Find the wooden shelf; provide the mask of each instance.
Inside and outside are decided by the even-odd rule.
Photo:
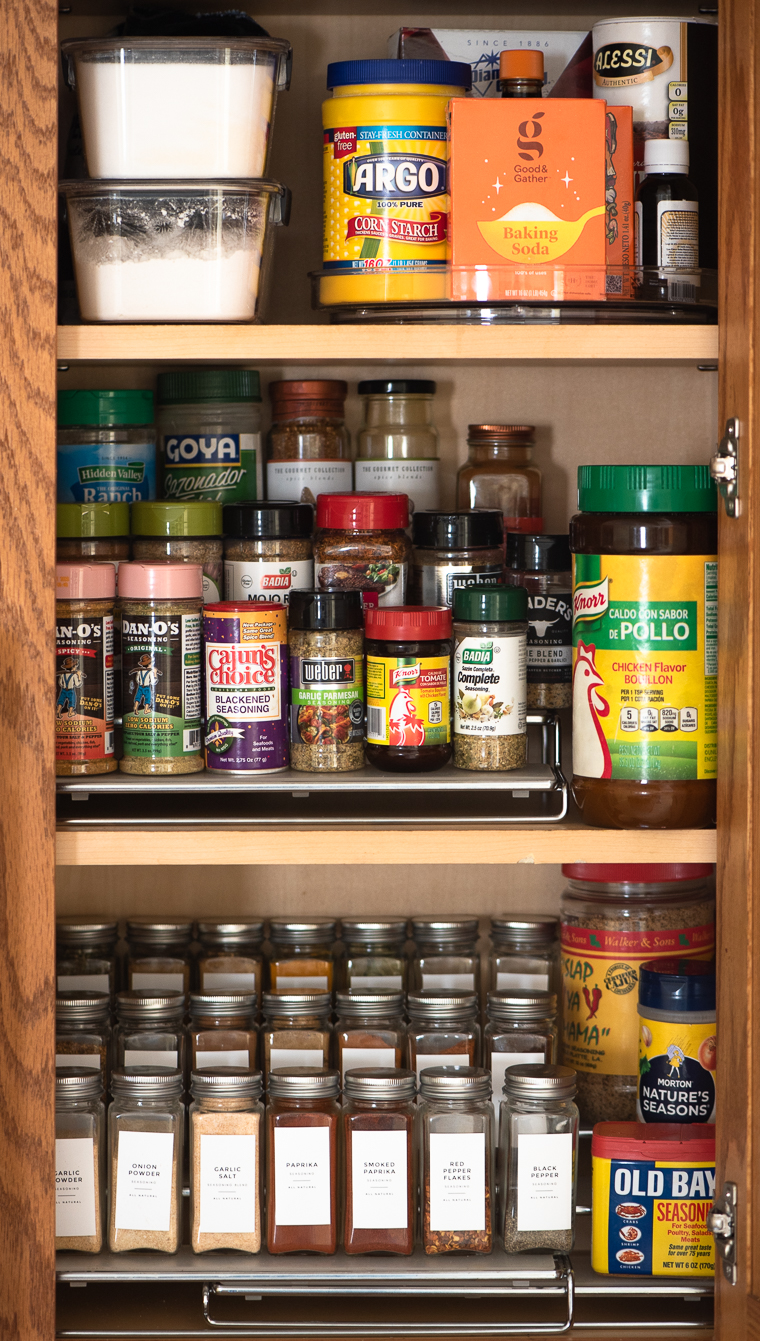
[[[718,355],[718,330],[716,326],[628,325],[614,326],[549,326],[343,325],[316,324],[287,326],[265,325],[85,325],[58,328],[58,357],[61,362],[170,362],[311,363],[319,364],[392,362],[437,363],[448,361],[661,362],[716,362]]]

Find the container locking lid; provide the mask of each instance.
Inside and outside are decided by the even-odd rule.
[[[454,619],[473,622],[493,622],[526,621],[528,612],[528,594],[525,588],[517,586],[474,586],[454,591]]]
[[[506,1068],[504,1080],[504,1093],[517,1098],[532,1098],[553,1099],[572,1098],[576,1092],[577,1082],[577,1073],[573,1068],[561,1065],[522,1064]]]
[[[641,965],[639,976],[639,1005],[667,1012],[710,1012],[716,1010],[716,968],[714,960],[679,959],[675,957],[649,961]]]
[[[503,542],[504,529],[503,516],[500,510],[480,509],[449,512],[427,511],[415,512],[412,519],[412,537],[414,545],[424,548],[452,548],[457,549],[485,547],[498,548]]]
[[[717,511],[717,492],[707,465],[605,465],[582,465],[578,469],[578,505],[581,512],[640,513],[708,513]]]
[[[351,1015],[373,1017],[394,1016],[402,1013],[404,1004],[404,992],[399,990],[379,990],[367,991],[356,989],[345,990],[336,993],[336,1012],[340,1015]]]
[[[262,919],[243,919],[234,921],[228,920],[205,919],[197,922],[197,934],[208,945],[214,947],[228,945],[232,946],[257,944],[263,939],[264,923]]]
[[[59,991],[56,997],[56,1018],[58,1023],[107,1023],[110,1013],[110,995],[106,992],[90,992],[79,990]]]
[[[303,1067],[277,1068],[270,1071],[268,1079],[268,1092],[270,1097],[329,1099],[337,1097],[340,1089],[340,1076],[338,1071],[326,1068]]]
[[[532,49],[509,49],[500,52],[499,71],[500,79],[543,80],[544,76],[544,59],[543,54],[540,50]]]
[[[434,395],[438,386],[435,381],[421,380],[397,379],[395,380],[371,380],[361,381],[358,385],[358,392],[359,396],[372,395],[407,395],[411,394]]]
[[[115,565],[109,561],[104,563],[56,564],[56,600],[67,600],[108,599],[115,597],[116,583],[116,572]]]
[[[341,934],[343,939],[349,942],[365,942],[369,944],[377,944],[397,942],[403,943],[407,937],[408,922],[406,918],[359,918],[341,918]]]
[[[190,370],[173,370],[159,374],[157,378],[157,398],[160,405],[207,402],[227,402],[261,401],[260,379],[258,371],[233,368],[199,368]]]
[[[261,1072],[241,1068],[221,1067],[199,1071],[193,1071],[191,1075],[191,1092],[195,1098],[205,1097],[244,1098],[259,1099],[263,1085]]]
[[[335,919],[329,918],[298,919],[284,918],[270,918],[270,940],[278,944],[329,945],[335,940],[337,923]]]
[[[121,598],[144,600],[202,599],[203,589],[203,571],[201,565],[180,563],[161,563],[151,564],[131,561],[120,565],[119,579],[120,583],[119,593]]]
[[[320,494],[317,499],[316,526],[320,528],[355,531],[360,530],[378,530],[405,529],[409,523],[409,500],[406,494],[359,492],[350,493]]]
[[[375,84],[421,84],[460,88],[469,92],[472,84],[472,67],[467,63],[422,59],[363,59],[329,63],[327,71],[327,86],[329,90],[348,85]]]
[[[104,1080],[100,1070],[73,1066],[56,1067],[55,1088],[55,1095],[57,1099],[72,1099],[100,1098],[104,1085]]]
[[[562,874],[568,878],[591,883],[637,883],[641,884],[686,881],[710,878],[714,872],[714,866],[706,863],[670,863],[612,864],[588,863],[567,863],[562,865]]]
[[[361,593],[357,591],[315,591],[298,589],[291,592],[288,610],[288,628],[305,631],[363,629],[364,619]]]
[[[515,531],[509,531],[507,535],[506,563],[508,567],[516,570],[534,572],[569,572],[572,564],[568,534],[525,534]]]
[[[222,535],[222,503],[211,501],[168,502],[139,501],[132,505],[132,532],[134,536],[145,536],[175,538]]]
[[[62,390],[57,393],[58,427],[86,426],[95,427],[115,425],[152,425],[154,416],[154,399],[152,390]]]
[[[712,1164],[715,1159],[715,1126],[706,1124],[649,1124],[633,1122],[601,1122],[594,1125],[592,1139],[592,1156],[610,1159],[664,1161],[674,1164],[697,1163]]]
[[[256,1011],[258,1004],[257,992],[203,992],[190,992],[189,997],[189,1011],[191,1018],[212,1017],[233,1017],[248,1014]]]
[[[159,1019],[179,1017],[180,1022],[185,1013],[186,999],[184,991],[172,992],[163,989],[129,989],[116,994],[116,1012],[119,1020],[152,1022]]]
[[[386,607],[367,607],[365,611],[365,628],[367,637],[384,640],[416,642],[450,638],[452,629],[452,617],[450,608],[433,606],[390,606]]]
[[[444,990],[428,989],[419,991],[410,992],[407,997],[407,1011],[410,1017],[424,1021],[438,1019],[444,1017],[461,1017],[467,1021],[478,1013],[478,998],[476,993],[463,990]]]
[[[122,502],[110,502],[108,503],[58,503],[56,509],[56,534],[58,538],[93,538],[128,537],[130,532],[130,513],[129,504]]]
[[[223,509],[223,528],[225,537],[239,539],[307,539],[311,537],[313,526],[313,510],[310,505],[284,501],[269,500],[225,505]]]
[[[192,937],[193,925],[191,921],[186,919],[158,919],[146,917],[133,917],[126,922],[127,940],[140,944],[182,946],[188,945]]]

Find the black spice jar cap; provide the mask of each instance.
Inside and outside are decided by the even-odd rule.
[[[308,539],[312,536],[314,514],[310,505],[286,501],[266,501],[226,504],[223,508],[223,532],[225,537],[243,539]]]
[[[568,572],[571,568],[571,554],[568,534],[528,534],[509,531],[507,535],[506,567],[521,571],[540,572]]]
[[[361,593],[357,591],[323,591],[296,589],[291,592],[288,611],[289,628],[308,631],[319,630],[363,629],[364,619]]]
[[[435,381],[425,380],[393,379],[395,380],[371,380],[361,381],[358,385],[358,392],[359,396],[368,395],[419,394],[432,395],[436,393],[437,385]]]
[[[498,547],[503,543],[503,515],[501,510],[478,509],[444,512],[430,510],[415,512],[412,521],[412,538],[415,546],[423,548],[452,548],[456,549]]]

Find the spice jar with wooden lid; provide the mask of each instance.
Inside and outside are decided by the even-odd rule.
[[[542,1251],[568,1252],[573,1248],[577,1183],[579,1113],[575,1102],[575,1070],[559,1065],[517,1065],[506,1070],[504,1082],[504,1097],[501,1105],[499,1144],[501,1167],[500,1201],[505,1252]]]
[[[296,1066],[327,1067],[329,1063],[331,1032],[330,1017],[332,1006],[332,994],[327,991],[281,991],[264,993],[263,1010],[265,1019],[261,1030],[262,1048],[262,1068],[266,1079],[271,1069]]]
[[[412,934],[415,945],[415,952],[410,965],[410,985],[414,990],[480,991],[480,958],[477,948],[479,925],[477,917],[412,917]]]
[[[422,1160],[422,1239],[426,1254],[461,1253],[492,1253],[495,1204],[494,1191],[494,1114],[491,1102],[491,1079],[487,1070],[477,1067],[438,1066],[422,1070],[420,1077],[419,1123]]]
[[[56,1066],[73,1066],[89,1069],[99,1073],[103,1090],[107,1089],[110,1055],[111,1030],[110,1023],[110,995],[103,992],[87,992],[79,990],[56,993]]]
[[[128,945],[127,982],[130,990],[147,989],[174,992],[186,992],[190,989],[191,966],[190,946],[193,929],[192,922],[187,919],[156,920],[145,917],[137,917],[127,920],[127,941]]]
[[[345,1189],[343,1243],[346,1254],[411,1254],[414,1248],[417,1181],[416,1174],[415,1108],[416,1078],[413,1072],[397,1068],[354,1068],[345,1075],[342,1129],[343,1185]]]
[[[119,1069],[130,1070],[137,1066],[148,1066],[171,1070],[178,1067],[186,1077],[186,1037],[183,1023],[186,1004],[185,994],[142,989],[119,992],[116,999],[117,1026],[115,1033],[115,1064]]]
[[[277,1068],[269,1074],[267,1116],[267,1246],[270,1253],[335,1253],[338,1239],[338,1132],[340,1120],[339,1095],[340,1079],[337,1071],[306,1067]]]
[[[321,990],[334,991],[336,920],[327,918],[301,919],[271,918],[269,926],[269,938],[272,949],[269,964],[269,985],[271,990],[304,990],[308,991]]]
[[[487,986],[489,991],[504,991],[514,989],[560,992],[559,920],[550,914],[492,915],[490,932],[491,946],[489,953]]]
[[[406,1028],[403,1017],[404,995],[402,991],[364,991],[350,990],[336,993],[337,1022],[335,1029],[335,1044],[336,1062],[342,1081],[348,1069],[368,1067],[377,1068],[383,1067],[398,1068],[405,1066]]]
[[[56,776],[110,773],[117,770],[114,729],[114,611],[116,572],[113,563],[57,563],[56,568],[56,649],[55,682],[57,692],[55,714],[55,746]]]
[[[258,1005],[256,993],[191,993],[189,999],[190,1022],[188,1034],[191,1048],[190,1067],[193,1072],[207,1068],[232,1067],[253,1069],[256,1065],[258,1034],[255,1021]]]
[[[182,1171],[184,1112],[182,1101],[183,1079],[180,1071],[143,1067],[133,1071],[115,1070],[111,1082],[112,1101],[108,1113],[109,1145],[109,1225],[108,1246],[112,1252],[156,1250],[173,1253],[179,1248],[181,1239]]]
[[[531,461],[535,430],[533,426],[490,424],[477,424],[468,427],[468,462],[459,470],[457,480],[457,505],[461,508],[486,508],[501,509],[505,530],[540,532],[543,528],[541,521],[541,472]]]
[[[197,962],[197,986],[205,992],[234,991],[254,992],[261,997],[263,958],[261,948],[265,926],[261,919],[245,919],[227,920],[205,919],[196,923],[196,937],[202,947]]]
[[[408,1066],[419,1076],[423,1069],[442,1065],[459,1066],[476,1066],[480,1063],[481,1033],[478,1017],[478,997],[474,991],[411,991],[407,998],[407,1011],[410,1021],[408,1029]]]
[[[118,922],[75,916],[63,916],[56,919],[56,982],[58,992],[79,991],[92,991],[105,992],[112,996],[116,988],[117,963],[115,949],[118,938]]]
[[[498,1119],[499,1109],[502,1099],[505,1072],[508,1067],[519,1065],[552,1064],[556,1062],[558,1044],[557,995],[548,991],[511,989],[506,991],[488,993],[486,1014],[488,1022],[483,1034],[484,1066],[491,1072],[494,1109]]]
[[[55,1084],[55,1186],[56,1190],[55,1235],[55,1250],[96,1253],[102,1250],[105,1206],[105,1109],[102,1100],[101,1073],[88,1067],[57,1065]]]
[[[338,380],[313,380],[309,381],[278,381],[269,384],[269,392],[272,403],[272,426],[267,437],[267,494],[269,498],[302,501],[314,505],[318,495],[351,491],[353,484],[350,438],[344,422],[344,404],[348,389],[346,382]]]
[[[262,1074],[232,1067],[194,1072],[191,1081],[192,1102],[189,1109],[190,1153],[190,1240],[193,1251],[199,1253],[221,1249],[256,1253],[260,1251],[263,1202]]]
[[[341,918],[341,938],[345,945],[345,957],[342,962],[344,987],[349,990],[363,991],[384,990],[404,991],[407,986],[408,957],[405,950],[407,935],[407,918]]]

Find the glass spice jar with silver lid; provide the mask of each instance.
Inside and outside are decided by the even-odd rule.
[[[186,1076],[186,1037],[183,1023],[186,1003],[185,993],[170,993],[145,989],[121,991],[116,998],[117,1025],[115,1032],[115,1064],[118,1069],[131,1070],[136,1067],[147,1066],[169,1070],[178,1069]]]
[[[102,1099],[101,1074],[88,1067],[57,1066],[55,1082],[55,1250],[99,1253],[103,1245],[105,1209],[105,1109]]]
[[[255,993],[221,993],[191,992],[189,999],[190,1022],[188,1029],[190,1052],[190,1070],[195,1071],[226,1066],[253,1069],[256,1064],[258,1045],[258,1032],[256,1022],[258,1000]]]
[[[491,1253],[493,1248],[495,1211],[494,1124],[490,1074],[483,1068],[441,1066],[423,1070],[420,1076],[419,1118],[422,1174],[422,1241],[426,1254],[461,1253]]]
[[[498,1117],[499,1107],[501,1102],[505,1071],[510,1067],[520,1065],[552,1064],[556,1062],[558,1045],[557,998],[555,994],[545,991],[512,990],[488,993],[486,1013],[487,1021],[483,1036],[484,1066],[491,1072],[494,1106]]]
[[[303,1067],[275,1069],[270,1073],[267,1090],[267,1246],[270,1253],[309,1253],[334,1254],[338,1245],[339,1204],[338,1199],[338,1153],[340,1076],[336,1070]]]
[[[483,509],[447,512],[416,511],[412,519],[412,536],[413,546],[410,603],[424,605],[446,605],[453,608],[455,591],[475,585],[497,585],[504,581],[504,530],[501,510]]]
[[[109,993],[112,997],[116,988],[117,964],[115,949],[118,938],[118,922],[72,916],[63,916],[56,919],[56,983],[58,992],[79,991],[96,991]]]
[[[255,992],[261,998],[263,957],[261,947],[264,935],[264,922],[260,919],[243,919],[229,920],[205,919],[196,923],[196,937],[202,947],[197,960],[197,984],[202,992],[239,991]]]
[[[491,944],[488,963],[488,991],[523,990],[560,992],[560,963],[559,920],[550,914],[527,914],[517,913],[513,915],[496,915],[491,918],[490,934]]]
[[[75,991],[56,993],[56,1021],[55,1066],[86,1068],[99,1073],[103,1089],[107,1088],[110,1059],[111,1028],[110,1023],[110,995],[106,992],[90,992]]]
[[[410,967],[410,987],[416,990],[445,990],[480,991],[480,956],[477,949],[479,923],[476,917],[413,917],[411,921],[415,951]]]
[[[182,1101],[183,1079],[180,1071],[143,1067],[133,1071],[115,1070],[111,1080],[112,1101],[108,1113],[109,1145],[109,1225],[108,1246],[112,1252],[157,1250],[172,1253],[178,1250],[181,1240],[181,1222],[184,1110]]]
[[[269,937],[271,948],[269,963],[269,985],[271,990],[326,990],[332,992],[335,985],[336,933],[337,923],[335,919],[323,918],[304,919],[272,918],[269,924]]]
[[[343,1140],[343,1186],[345,1190],[343,1245],[347,1255],[386,1253],[410,1255],[414,1250],[417,1189],[416,1109],[415,1105],[416,1081],[414,1073],[400,1068],[370,1067],[350,1069],[343,1080],[344,1103],[341,1121]]]
[[[568,1252],[573,1248],[577,1184],[578,1107],[574,1104],[576,1073],[572,1068],[559,1065],[519,1065],[506,1070],[500,1114],[501,1204],[505,1252],[538,1251]]]
[[[351,990],[336,993],[337,1022],[334,1030],[336,1062],[342,1080],[349,1069],[368,1067],[404,1067],[406,1047],[406,1027],[404,1021],[404,995],[402,991],[363,991]]]
[[[190,947],[194,924],[188,919],[168,919],[156,920],[146,917],[135,917],[127,921],[128,960],[127,967],[127,985],[130,990],[148,989],[175,992],[186,992],[190,989],[191,963]]]
[[[408,1065],[419,1077],[423,1069],[438,1066],[479,1066],[481,1051],[481,1035],[478,997],[474,992],[450,991],[418,991],[409,993],[407,999],[407,1011],[409,1019],[407,1038]]]
[[[332,1033],[330,1018],[332,1007],[332,993],[323,990],[307,991],[280,991],[264,993],[263,1006],[264,1022],[261,1028],[261,1044],[262,1068],[266,1079],[272,1069],[297,1066],[324,1067],[329,1065]]]
[[[406,990],[408,957],[405,951],[408,924],[406,918],[341,918],[341,937],[345,947],[345,956],[342,962],[344,987],[349,990],[365,991],[382,990]]]
[[[190,1243],[194,1252],[201,1253],[221,1249],[257,1253],[261,1249],[263,1202],[263,1114],[261,1073],[234,1068],[221,1068],[193,1073],[191,1082],[192,1102],[189,1109],[190,1178]]]

